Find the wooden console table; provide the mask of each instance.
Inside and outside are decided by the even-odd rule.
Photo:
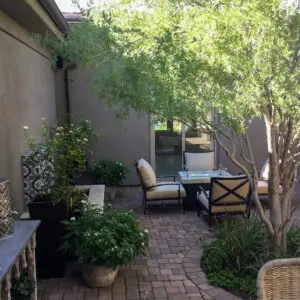
[[[11,300],[11,280],[12,276],[19,277],[23,270],[28,269],[30,275],[35,280],[35,291],[32,297],[33,300],[37,300],[36,275],[35,252],[35,247],[36,243],[35,238],[35,233],[41,221],[17,221],[14,226],[14,231],[13,236],[4,240],[0,240],[0,300]]]

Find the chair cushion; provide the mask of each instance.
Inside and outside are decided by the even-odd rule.
[[[246,212],[247,208],[247,205],[243,204],[239,205],[231,205],[221,206],[213,205],[211,208],[211,212],[213,213],[217,213],[236,212]],[[198,200],[207,211],[209,211],[209,200],[205,195],[204,193],[199,193],[197,198]]]
[[[258,181],[256,189],[257,189],[257,194],[260,195],[267,195],[268,193],[268,182],[263,180],[259,180],[261,181]]]
[[[164,199],[178,199],[178,183],[180,184],[180,198],[184,198],[186,195],[186,193],[184,188],[179,182],[160,182],[156,184],[166,184],[168,185],[164,185],[158,186],[146,192],[146,196],[147,200]]]
[[[257,188],[256,186],[257,194],[260,195],[268,195],[268,181],[263,180],[259,180],[261,181],[258,181]],[[282,193],[282,187],[280,184],[280,193]]]
[[[212,201],[222,198],[217,202],[220,204],[229,204],[235,202],[242,202],[241,198],[247,200],[249,192],[249,187],[250,189],[249,183],[247,179],[244,175],[240,176],[221,177],[212,179],[212,186],[211,188],[212,192],[211,199]],[[234,190],[234,193],[228,193],[227,189]]]
[[[156,176],[154,171],[150,164],[145,160],[144,159],[140,159],[138,162],[137,167],[143,182],[143,183],[146,187],[150,187],[156,185]]]
[[[267,160],[264,165],[261,171],[260,178],[266,181],[267,181],[269,177],[269,161]]]
[[[189,171],[204,171],[213,170],[214,168],[214,152],[200,153],[190,153],[186,152],[185,155],[185,168]]]

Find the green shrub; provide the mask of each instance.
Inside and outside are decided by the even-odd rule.
[[[218,228],[214,239],[209,245],[204,246],[203,263],[210,283],[224,288],[228,288],[241,291],[241,292],[251,296],[256,295],[256,280],[259,269],[268,261],[277,258],[273,255],[272,248],[272,242],[266,229],[262,222],[255,220],[247,220],[243,223],[232,221],[226,222],[223,226]],[[300,253],[300,228],[291,228],[288,232],[288,249],[287,254],[283,257],[297,257]]]
[[[98,160],[100,161],[95,161],[93,164],[93,168],[96,172],[97,179],[97,183],[101,184],[105,184],[106,186],[110,186],[114,187],[116,186],[120,186],[125,178],[126,178],[126,174],[128,173],[128,169],[123,163],[119,161],[109,160]]]
[[[35,290],[35,282],[33,277],[29,275],[28,269],[25,270],[21,272],[19,279],[14,276],[12,278],[11,299],[14,300],[28,300],[32,299],[32,296]]]
[[[130,263],[135,257],[143,254],[149,246],[149,238],[148,231],[140,228],[132,212],[128,210],[124,210],[108,208],[103,211],[92,206],[88,205],[82,215],[77,218],[73,217],[70,221],[65,222],[67,230],[61,250],[66,253],[75,258],[78,262],[91,264],[99,266],[114,267],[125,264]]]

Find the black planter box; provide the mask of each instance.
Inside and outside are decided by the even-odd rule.
[[[28,204],[30,216],[30,220],[42,220],[36,234],[36,254],[37,274],[38,278],[44,279],[49,278],[62,278],[64,274],[66,259],[62,253],[59,250],[62,240],[63,235],[65,235],[66,231],[65,225],[61,223],[69,218],[69,212],[64,202],[60,202],[54,205],[50,202],[51,197],[49,196],[45,198],[38,197]]]
[[[97,176],[95,171],[83,171],[81,175],[76,181],[76,185],[93,185],[97,184]]]

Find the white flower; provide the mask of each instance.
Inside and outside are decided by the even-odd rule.
[[[41,118],[42,121],[46,121],[46,118],[44,117]]]
[[[75,221],[77,219],[75,217],[71,217],[70,219],[71,221]]]
[[[141,232],[140,231],[140,236],[144,236],[145,235]]]
[[[56,136],[60,136],[60,133],[56,133]]]
[[[114,251],[114,248],[112,248],[111,251]]]
[[[142,241],[142,246],[144,246],[145,245]]]
[[[29,128],[29,127],[25,125],[26,126],[23,126],[24,131],[25,130],[28,130]]]
[[[77,142],[81,142],[81,140],[79,139],[77,139]]]
[[[70,129],[69,133],[73,133],[72,129],[71,131]]]
[[[72,127],[75,125],[72,123],[71,126]]]
[[[86,138],[84,138],[84,141],[87,142],[89,140]]]
[[[145,233],[149,233],[148,229],[145,229],[144,231]]]
[[[81,200],[82,205],[83,204],[86,204],[88,202],[84,200]]]

